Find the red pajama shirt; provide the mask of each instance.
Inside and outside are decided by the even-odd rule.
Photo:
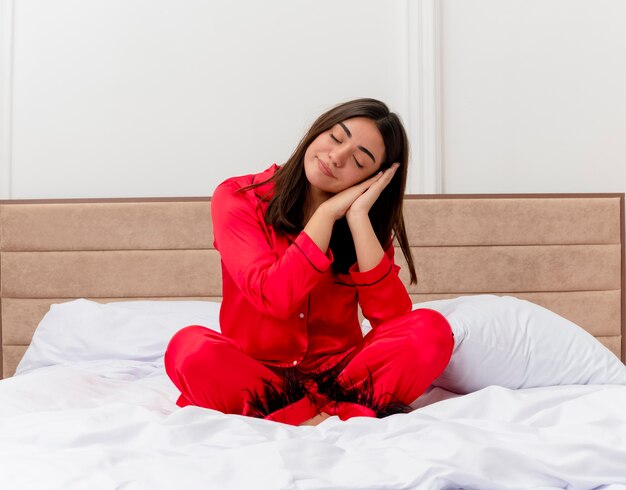
[[[389,244],[381,261],[371,270],[360,272],[356,263],[347,274],[334,274],[331,269],[332,250],[324,254],[304,231],[290,236],[278,232],[263,219],[275,186],[272,182],[241,192],[242,187],[266,181],[280,168],[274,165],[262,173],[231,178],[219,185],[212,196],[211,207],[215,246],[221,255],[223,294],[220,316],[221,334],[190,326],[172,339],[166,353],[166,370],[182,393],[179,405],[195,404],[231,413],[246,413],[245,385],[258,389],[259,385],[252,381],[250,370],[273,380],[282,368],[295,368],[303,372],[312,372],[331,367],[348,356],[353,358],[347,368],[350,381],[380,372],[379,393],[390,393],[410,404],[446,366],[452,350],[452,335],[448,324],[442,316],[431,310],[412,310],[411,300],[398,274],[400,268],[394,262],[394,246]],[[363,339],[357,310],[359,305],[364,316],[370,320],[373,330]],[[415,359],[422,359],[414,374],[407,365]],[[185,354],[192,350],[197,353],[196,360],[184,362]],[[208,373],[218,371],[229,379],[225,382],[216,373],[209,382]],[[231,388],[216,388],[219,382]]]
[[[356,265],[346,274],[334,275],[331,270],[332,252],[324,254],[305,232],[292,236],[285,236],[266,224],[264,218],[273,184],[267,184],[243,193],[237,192],[238,188],[267,180],[279,167],[275,165],[263,173],[229,179],[216,189],[211,204],[215,244],[222,257],[223,297],[220,318],[222,333],[237,341],[249,356],[269,365],[285,367],[303,364],[313,368],[327,357],[344,353],[358,344],[362,338],[358,314],[358,303],[374,328],[386,320],[403,315],[411,310],[412,304],[405,287],[398,276],[399,267],[393,263],[394,247],[389,246],[381,262],[371,271],[359,272]]]

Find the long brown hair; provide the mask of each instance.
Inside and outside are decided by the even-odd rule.
[[[409,145],[406,132],[398,116],[390,111],[383,102],[369,98],[362,98],[339,104],[318,117],[284,165],[269,179],[275,183],[274,194],[270,201],[265,217],[266,222],[276,229],[290,234],[299,233],[304,227],[304,217],[305,201],[310,186],[304,170],[304,155],[310,144],[322,133],[330,129],[338,123],[351,118],[364,117],[371,119],[376,125],[382,136],[385,149],[385,158],[379,170],[384,170],[396,161],[401,164],[391,181],[385,188],[372,207],[369,214],[375,234],[384,248],[390,245],[393,235],[399,243],[408,265],[411,285],[418,282],[405,228],[403,214],[403,199],[406,185],[408,166]],[[329,246],[334,256],[332,268],[335,273],[347,273],[349,268],[357,261],[353,240],[345,217],[335,222]],[[257,183],[242,189],[254,188],[264,183]]]

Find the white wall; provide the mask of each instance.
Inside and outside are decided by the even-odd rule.
[[[407,1],[347,0],[263,0],[214,1],[198,0],[3,0],[3,25],[12,27],[12,36],[2,44],[3,142],[1,173],[3,198],[166,196],[209,195],[219,182],[229,176],[259,171],[276,162],[284,162],[317,115],[339,102],[362,96],[381,98],[409,124],[410,111]]]
[[[444,148],[443,163],[443,190],[447,193],[570,192],[626,192],[626,1],[620,0],[443,0],[441,12],[442,24],[442,111]]]
[[[365,95],[385,100],[406,122],[413,146],[409,192],[485,193],[508,192],[586,192],[626,190],[626,1],[615,0],[220,0],[0,0],[0,199],[84,197],[207,196],[227,176],[257,171],[287,158],[307,127],[320,112],[341,101]]]

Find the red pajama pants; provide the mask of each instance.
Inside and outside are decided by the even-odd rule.
[[[365,336],[362,343],[347,353],[337,356],[337,362],[342,361],[342,369],[335,380],[346,389],[358,387],[369,379],[376,400],[380,402],[398,402],[408,405],[420,396],[437,376],[441,374],[450,360],[454,343],[452,331],[446,319],[438,312],[428,309],[418,309],[380,325]],[[165,354],[165,371],[182,394],[177,402],[179,406],[194,405],[217,410],[225,413],[251,415],[250,401],[253,394],[262,392],[265,384],[269,383],[280,390],[283,385],[282,369],[267,366],[246,354],[236,342],[206,327],[191,325],[182,329],[172,337]],[[311,418],[322,411],[337,415],[344,420],[353,416],[375,416],[371,409],[350,404],[332,404],[332,400],[318,393],[315,386],[311,386],[310,395],[271,414],[265,418],[295,425]]]

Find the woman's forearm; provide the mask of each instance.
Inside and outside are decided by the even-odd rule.
[[[348,213],[347,220],[354,242],[357,258],[358,267],[360,272],[364,272],[372,269],[379,264],[384,255],[384,251],[375,233],[367,213]]]
[[[306,224],[303,230],[320,249],[323,253],[327,252],[335,220],[334,214],[324,206],[320,205],[316,210]]]

